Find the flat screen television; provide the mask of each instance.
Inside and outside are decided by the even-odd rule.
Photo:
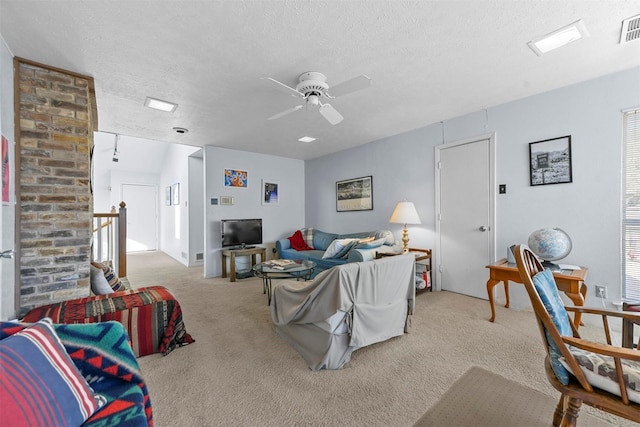
[[[262,219],[223,219],[221,222],[221,235],[222,247],[227,248],[239,248],[262,244]]]

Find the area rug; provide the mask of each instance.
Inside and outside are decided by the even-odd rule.
[[[551,427],[557,399],[549,396],[534,389],[526,387],[506,378],[478,367],[472,367],[450,387],[448,391],[415,423],[414,427],[431,426],[472,426],[476,427],[521,426],[533,427],[538,426]],[[581,411],[578,422],[581,427],[588,426],[612,426],[614,425]]]

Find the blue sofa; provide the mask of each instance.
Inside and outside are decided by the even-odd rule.
[[[292,248],[289,238],[280,239],[276,241],[276,249],[280,259],[309,260],[317,263],[312,277],[323,271],[338,265],[354,262],[368,261],[375,259],[378,252],[401,252],[401,242],[396,242],[392,233],[388,230],[381,230],[365,232],[341,234],[325,232],[317,229],[306,228],[301,230],[306,237],[307,244],[314,249],[299,251]],[[324,254],[335,240],[348,239],[372,239],[373,241],[362,243],[355,242],[353,246],[346,254],[336,257],[323,258]]]

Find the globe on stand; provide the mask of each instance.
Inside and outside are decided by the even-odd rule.
[[[565,258],[571,252],[572,246],[572,242],[568,234],[564,231],[558,228],[542,228],[531,233],[528,239],[528,246],[537,256],[543,260],[543,266],[552,270],[558,270],[559,266],[551,262]]]

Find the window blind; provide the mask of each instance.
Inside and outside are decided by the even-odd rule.
[[[622,229],[623,269],[623,298],[628,301],[640,301],[640,108],[630,111],[623,112],[623,168],[624,192]]]

